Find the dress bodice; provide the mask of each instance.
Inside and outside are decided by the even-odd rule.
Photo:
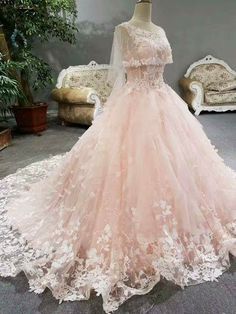
[[[128,22],[124,22],[116,27],[115,32],[115,45],[112,47],[119,56],[121,65],[126,75],[126,83],[134,84],[139,87],[145,86],[154,87],[160,87],[164,84],[163,75],[165,65],[173,62],[172,57],[172,51],[164,30],[158,26],[156,33],[136,27]]]

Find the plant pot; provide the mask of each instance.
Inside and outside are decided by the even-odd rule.
[[[13,112],[16,120],[19,131],[26,133],[38,133],[43,131],[46,130],[47,126],[47,112],[48,104],[44,103],[35,103],[33,106],[25,107],[16,106],[12,107]]]
[[[11,131],[8,127],[7,129],[0,129],[0,150],[4,149],[5,148],[10,145],[12,140]]]

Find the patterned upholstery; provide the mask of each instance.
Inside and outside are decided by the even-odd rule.
[[[88,87],[94,89],[97,93],[103,105],[105,103],[107,99],[111,92],[112,87],[107,83],[107,78],[108,70],[106,69],[101,69],[91,68],[86,71],[76,70],[73,72],[66,74],[63,80],[63,87],[69,88],[69,87],[73,88]]]
[[[236,90],[234,91],[219,92],[215,91],[206,91],[205,94],[205,101],[210,105],[221,104],[226,105],[229,103],[236,103]]]
[[[207,87],[208,90],[223,91],[228,91],[236,89],[236,79],[232,79],[234,80],[225,81],[225,82],[223,81],[216,83],[209,84]]]
[[[59,89],[54,89],[51,94],[54,100],[60,103],[63,102],[73,104],[90,104],[94,105],[94,103],[91,98],[92,94],[96,93],[93,89],[85,87],[75,88],[69,87],[71,88],[65,87],[63,87]]]
[[[225,62],[209,55],[204,58],[192,64],[187,71],[184,77],[180,81],[180,85],[182,92],[182,96],[188,104],[190,108],[194,110],[196,115],[199,115],[201,111],[219,111],[236,110],[236,72],[231,69]]]
[[[205,64],[201,65],[200,65],[193,69],[190,75],[190,79],[198,81],[202,83],[205,89],[207,89],[208,85],[219,82],[225,82],[229,80],[231,80],[235,78],[235,76],[227,71],[222,65],[218,64]]]
[[[58,102],[59,107],[58,114],[63,123],[65,122],[78,123],[87,125],[91,125],[96,111],[99,111],[105,103],[113,88],[107,82],[107,78],[109,67],[108,65],[100,65],[93,61],[88,64],[89,65],[73,66],[61,71],[58,78],[56,87],[52,92],[53,99]]]

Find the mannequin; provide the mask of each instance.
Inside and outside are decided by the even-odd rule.
[[[130,21],[127,22],[139,28],[156,33],[159,29],[159,27],[152,22],[152,0],[139,0],[141,1],[137,1],[134,12],[133,16]]]

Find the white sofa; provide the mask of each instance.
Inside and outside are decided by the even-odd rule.
[[[209,111],[224,112],[230,110],[236,110],[236,72],[230,68],[227,63],[210,55],[209,55],[204,58],[192,64],[188,69],[184,76],[180,81],[180,87],[182,91],[182,96],[189,106],[195,113],[195,115],[199,115],[203,111]]]
[[[95,116],[101,112],[103,106],[111,92],[112,87],[107,82],[107,76],[109,68],[109,65],[103,64],[98,64],[94,61],[91,61],[88,65],[72,66],[61,71],[58,77],[56,87],[52,92],[52,98],[58,102],[58,114],[59,118],[63,124],[68,123],[76,123],[86,125],[91,125]]]

